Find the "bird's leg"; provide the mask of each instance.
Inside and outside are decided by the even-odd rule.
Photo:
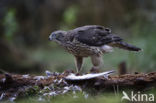
[[[83,57],[75,56],[75,61],[77,72],[78,74],[80,72],[83,62]]]
[[[99,71],[99,70],[103,65],[103,60],[101,55],[93,55],[92,54],[91,59],[93,66],[91,70],[91,71],[95,72],[93,71]]]

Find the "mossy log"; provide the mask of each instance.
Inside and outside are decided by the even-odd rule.
[[[71,85],[76,85],[80,87],[85,90],[86,88],[89,89],[103,90],[107,90],[114,91],[113,87],[117,87],[121,89],[129,89],[142,90],[147,89],[153,87],[155,88],[156,86],[156,72],[148,73],[127,74],[126,74],[118,76],[112,75],[114,76],[108,76],[108,78],[107,79],[102,76],[94,78],[88,79],[78,80],[74,80],[66,79],[66,78],[69,74],[69,72],[65,72],[63,73],[51,73],[50,75],[46,76],[37,76],[29,75],[11,74],[1,74],[0,77],[0,97],[4,92],[5,94],[5,96],[8,97],[11,95],[16,94],[16,95],[25,92],[26,89],[24,88],[28,87],[32,87],[37,86],[41,89],[42,89],[46,86],[48,86],[52,84],[56,84],[56,82],[58,87],[60,84],[60,88],[62,88],[65,86]]]

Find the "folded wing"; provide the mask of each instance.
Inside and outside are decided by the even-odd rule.
[[[115,42],[122,41],[122,39],[120,37],[113,34],[112,34],[110,29],[106,28],[102,27],[104,26],[92,25],[94,26],[86,26],[75,29],[74,34],[75,32],[74,37],[75,38],[79,41],[90,46],[101,46],[107,44],[109,44]]]

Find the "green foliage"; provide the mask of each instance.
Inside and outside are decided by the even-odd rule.
[[[53,96],[36,96],[38,95],[34,96],[27,96],[27,98],[20,98],[14,101],[17,103],[54,103],[52,102],[57,103],[121,103],[121,99],[123,95],[122,93],[123,89],[122,91],[121,88],[117,93],[111,92],[102,92],[95,95],[90,95],[89,93],[88,97],[85,97],[84,93],[80,92],[73,93],[71,92],[63,95]],[[156,95],[156,89],[153,88],[153,89],[147,91],[143,91],[140,93],[147,94],[151,94],[151,93],[155,95]],[[130,95],[129,93],[131,93],[131,90],[123,90],[127,93]],[[123,100],[122,103],[128,103],[126,102],[130,103],[126,100]],[[1,100],[1,103],[9,103],[7,102],[2,102]],[[135,91],[136,93],[139,91]],[[94,91],[93,93],[95,93]]]
[[[3,23],[5,30],[4,34],[6,35],[4,35],[7,40],[10,41],[13,39],[14,35],[18,28],[18,26],[15,15],[16,14],[15,9],[9,9],[4,18],[4,22]]]
[[[26,96],[30,96],[37,95],[40,89],[38,86],[33,86],[35,87],[29,88],[27,89],[25,95]]]
[[[64,19],[65,23],[70,25],[74,23],[75,23],[77,18],[76,19],[77,15],[78,9],[76,6],[72,6],[68,8],[67,8],[64,13]]]
[[[133,25],[133,33],[134,35],[131,41],[135,44],[141,47],[142,49],[143,50],[139,53],[136,54],[138,55],[132,54],[129,58],[134,61],[133,64],[131,63],[132,66],[134,64],[137,66],[134,68],[139,68],[140,66],[141,70],[140,71],[144,70],[145,71],[147,72],[155,70],[156,66],[156,48],[154,48],[155,46],[156,37],[155,32],[156,34],[156,29],[154,28],[156,25],[156,24],[153,24],[155,23],[144,21],[146,22],[141,21],[143,22],[138,22],[135,24],[136,26]]]
[[[69,93],[67,94],[54,97],[56,98],[52,97],[47,97],[45,100],[44,97],[42,101],[39,102],[46,103],[52,103],[50,102],[59,103],[96,103],[94,102],[99,103],[105,103],[103,102],[110,103],[119,103],[121,102],[120,98],[122,97],[115,95],[113,94],[115,93],[105,93],[100,95],[94,96],[90,96],[87,98],[86,99],[82,93],[77,93],[74,95],[71,93]],[[28,97],[27,100],[23,99],[15,101],[18,103],[38,103],[39,101],[38,102],[38,97]],[[112,98],[113,96],[113,100]]]
[[[63,14],[63,21],[61,25],[61,28],[66,30],[74,27],[75,22],[76,23],[77,18],[78,14],[77,16],[79,10],[78,7],[79,6],[73,5],[71,6],[70,6],[67,8],[66,9]]]

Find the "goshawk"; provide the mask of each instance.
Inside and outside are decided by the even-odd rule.
[[[85,26],[79,27],[73,30],[65,31],[60,30],[52,32],[49,38],[51,41],[55,41],[56,42],[66,49],[67,51],[75,56],[76,68],[78,73],[81,70],[83,62],[83,58],[86,57],[91,57],[92,65],[93,63],[93,68],[99,69],[102,65],[102,55],[103,53],[112,52],[114,46],[115,47],[116,47],[131,51],[140,51],[141,49],[132,45],[128,44],[127,43],[123,41],[123,39],[116,35],[112,33],[110,29],[99,25],[89,25]]]

